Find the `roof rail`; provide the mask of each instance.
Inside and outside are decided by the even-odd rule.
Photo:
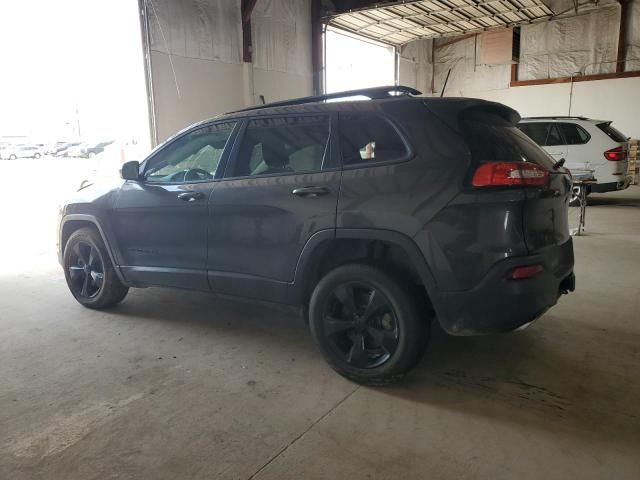
[[[335,99],[345,98],[355,96],[364,96],[370,99],[380,99],[392,97],[394,93],[405,95],[420,95],[423,93],[411,87],[397,85],[390,86],[366,88],[340,92],[297,98],[289,100],[274,102],[250,107],[234,111],[227,113],[236,113],[274,107],[296,105],[312,103]]]
[[[585,120],[589,120],[589,118],[582,116],[536,116],[534,117],[522,117],[523,120],[528,119],[574,119]]]

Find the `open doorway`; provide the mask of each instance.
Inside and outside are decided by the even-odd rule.
[[[396,84],[396,71],[395,48],[349,35],[336,29],[328,28],[326,32],[325,91],[329,93],[371,87],[391,85]]]
[[[4,21],[0,33],[0,44],[8,47],[3,50],[0,89],[0,176],[6,180],[0,193],[0,202],[7,207],[3,211],[2,231],[6,233],[0,240],[0,261],[6,274],[12,268],[23,268],[24,255],[15,255],[15,249],[32,252],[28,259],[45,264],[54,260],[58,206],[74,195],[81,185],[95,184],[119,175],[119,168],[125,160],[142,159],[150,147],[149,121],[139,14],[136,1],[69,0],[64,2],[37,0],[32,2],[3,2],[0,6],[0,16]]]

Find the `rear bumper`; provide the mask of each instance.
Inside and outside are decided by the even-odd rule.
[[[480,335],[512,331],[535,320],[556,303],[560,295],[575,290],[575,277],[573,273],[574,258],[572,242],[570,238],[565,244],[548,248],[542,253],[524,257],[508,258],[498,263],[477,286],[470,290],[457,292],[440,292],[439,321],[444,330],[453,335]],[[508,277],[514,267],[539,263],[544,264],[544,271],[531,278],[520,280],[513,280]]]
[[[602,193],[615,191],[622,190],[628,188],[632,180],[632,176],[625,176],[621,181],[615,182],[602,183],[594,184],[590,187],[591,192],[596,193]]]

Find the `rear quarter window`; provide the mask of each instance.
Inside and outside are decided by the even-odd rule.
[[[474,110],[464,113],[462,119],[463,134],[470,149],[473,161],[479,163],[495,161],[504,162],[522,161],[534,163],[548,169],[554,165],[554,160],[530,138],[522,132],[514,125],[495,113],[479,110]]]
[[[560,123],[559,126],[561,130],[568,145],[579,145],[588,143],[591,137],[583,128],[578,125],[570,123]]]
[[[621,143],[627,141],[627,137],[618,130],[612,126],[611,127],[611,122],[604,123],[598,124],[597,123],[597,127],[613,140],[613,141]]]
[[[394,127],[386,119],[374,114],[360,114],[342,113],[340,117],[340,128],[341,132],[340,141],[344,165],[362,165],[406,159],[409,153],[406,145]]]

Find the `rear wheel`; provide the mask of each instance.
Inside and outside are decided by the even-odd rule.
[[[115,271],[100,235],[93,228],[84,228],[76,231],[72,234],[67,242],[64,253],[63,260],[66,281],[71,292],[78,302],[86,307],[94,309],[102,309],[111,307],[123,300],[128,292],[128,288],[120,282]]]
[[[411,292],[411,287],[380,269],[369,265],[349,264],[335,269],[322,278],[313,292],[309,307],[310,328],[314,339],[329,364],[340,374],[356,382],[372,385],[386,384],[396,380],[417,364],[427,345],[430,319],[421,316],[417,300]]]
[[[14,154],[12,154],[9,156],[9,160],[16,160],[17,158],[18,157]]]
[[[41,154],[39,153],[35,153],[34,156],[35,159],[39,159],[41,156]]]

